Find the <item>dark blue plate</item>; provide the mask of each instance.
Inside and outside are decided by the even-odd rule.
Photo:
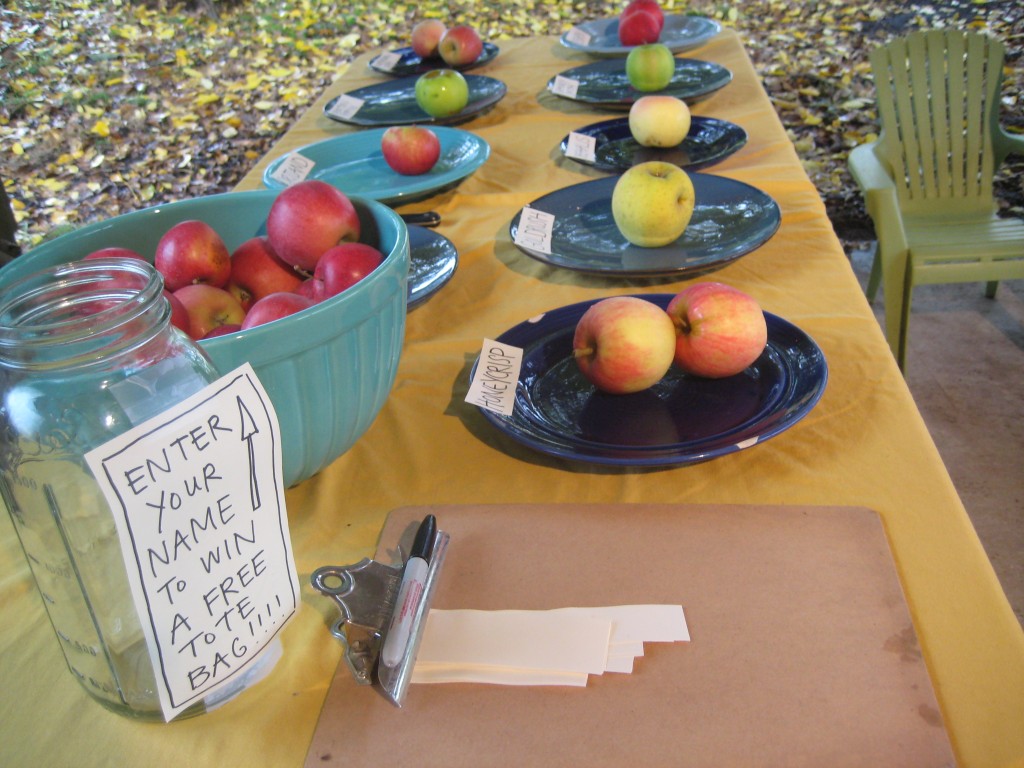
[[[407,308],[412,309],[424,302],[445,285],[455,273],[458,263],[458,253],[452,242],[438,233],[420,226],[408,226],[410,246],[410,264],[409,271]]]
[[[507,86],[501,81],[487,76],[467,74],[465,78],[469,89],[469,100],[465,108],[460,112],[445,118],[436,118],[429,115],[418,106],[415,96],[415,86],[418,76],[411,76],[363,87],[343,94],[364,101],[356,113],[348,117],[341,117],[331,112],[341,96],[335,97],[325,105],[324,112],[327,117],[343,123],[362,126],[386,126],[406,124],[452,124],[465,121],[491,108],[503,98],[507,91]]]
[[[624,59],[606,59],[564,71],[557,76],[576,81],[578,86],[574,97],[562,96],[573,101],[610,109],[627,110],[639,97],[650,94],[635,89],[630,83],[626,72]],[[676,57],[675,72],[668,86],[654,93],[673,96],[692,103],[708,96],[731,82],[732,74],[728,69],[716,63]],[[555,88],[556,78],[550,78],[546,88],[557,95]]]
[[[562,35],[560,41],[564,46],[598,56],[625,56],[631,50],[631,46],[623,46],[618,39],[619,23],[618,17],[585,21]],[[667,46],[674,54],[695,48],[706,43],[721,31],[721,25],[716,20],[694,15],[664,14],[665,23],[658,41]]]
[[[497,341],[524,349],[513,415],[506,417],[481,408],[484,417],[505,434],[531,448],[548,455],[592,463],[634,466],[663,466],[692,464],[743,450],[783,432],[804,417],[820,399],[827,381],[827,364],[819,346],[796,326],[767,312],[768,342],[764,353],[740,375],[715,380],[689,376],[673,368],[662,381],[647,390],[629,395],[611,395],[600,392],[581,375],[572,354],[572,339],[577,321],[597,299],[560,308],[519,324],[497,337]],[[673,294],[647,294],[640,297],[666,308]]]
[[[499,54],[499,48],[492,43],[484,42],[481,55],[475,61],[463,66],[451,66],[438,57],[422,58],[415,53],[411,47],[404,47],[391,51],[389,55],[378,55],[371,59],[368,66],[372,69],[383,74],[399,77],[422,74],[433,69],[446,68],[451,68],[465,71],[482,65],[494,59]],[[398,57],[389,69],[388,65],[394,55]]]
[[[600,170],[611,172],[622,172],[639,163],[654,160],[669,162],[689,170],[695,170],[709,166],[726,158],[745,145],[748,137],[744,129],[730,122],[708,117],[693,115],[688,135],[679,146],[670,148],[642,147],[631,135],[628,118],[616,118],[596,123],[574,131],[595,138],[595,157],[593,161],[576,158],[572,159]],[[568,145],[568,136],[562,140],[561,149],[564,155]]]
[[[530,208],[554,215],[555,221],[552,230],[550,254],[517,245],[524,253],[546,264],[587,273],[618,277],[663,277],[690,278],[719,269],[759,247],[777,231],[781,221],[781,212],[776,202],[766,193],[737,180],[700,173],[689,173],[694,186],[696,203],[690,223],[679,240],[663,247],[651,248],[633,245],[624,238],[612,218],[611,197],[618,175],[584,182],[555,191],[530,203]],[[521,212],[510,223],[510,234],[515,241]]]

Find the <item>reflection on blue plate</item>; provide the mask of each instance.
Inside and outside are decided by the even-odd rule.
[[[458,253],[452,242],[445,237],[431,230],[418,226],[408,226],[410,245],[410,260],[407,308],[412,309],[424,302],[448,282],[455,273],[458,263]]]
[[[324,107],[324,113],[328,117],[339,122],[362,126],[385,126],[416,123],[421,124],[453,124],[465,121],[491,108],[504,97],[508,87],[501,81],[487,76],[467,74],[466,79],[469,92],[469,101],[464,109],[453,115],[441,118],[432,117],[420,108],[415,99],[415,86],[418,76],[412,76],[375,84],[354,90],[330,100]],[[344,99],[356,99],[363,102],[353,114],[339,114],[337,108]]]
[[[563,34],[560,40],[564,46],[594,55],[609,56],[625,56],[631,50],[631,46],[624,46],[620,43],[618,35],[619,25],[618,17],[584,22]],[[664,27],[658,41],[664,43],[674,54],[703,45],[720,32],[721,26],[717,21],[699,16],[666,14]]]
[[[378,55],[371,59],[368,66],[372,69],[380,73],[398,77],[422,74],[433,69],[448,68],[464,71],[481,66],[494,59],[499,54],[499,48],[492,43],[484,42],[481,55],[474,61],[468,64],[459,66],[453,66],[446,63],[440,57],[422,58],[415,53],[411,47],[403,47],[384,54]]]
[[[291,154],[300,155],[315,164],[305,177],[329,183],[346,193],[389,203],[408,200],[447,187],[470,175],[488,159],[490,151],[488,143],[474,134],[457,128],[432,125],[431,130],[437,135],[442,150],[436,165],[424,175],[404,176],[391,169],[384,160],[381,148],[381,140],[386,128],[373,129],[330,138],[298,149],[277,159],[267,167],[263,175],[263,184],[273,190],[288,186],[273,175],[288,162]]]
[[[581,375],[572,353],[572,339],[577,321],[595,300],[558,308],[514,327],[497,337],[497,341],[524,349],[513,415],[506,417],[481,408],[483,415],[502,432],[534,450],[557,457],[593,463],[630,466],[660,466],[692,464],[743,450],[781,433],[803,418],[819,400],[827,382],[827,364],[819,346],[799,328],[767,312],[768,342],[764,353],[743,372],[731,377],[712,380],[686,375],[673,368],[661,382],[642,392],[628,395],[611,395],[600,392]],[[673,294],[647,294],[640,297],[666,307]]]
[[[691,126],[688,134],[679,146],[668,148],[643,147],[632,136],[627,118],[616,118],[589,125],[573,132],[595,138],[594,159],[571,158],[577,161],[603,171],[622,172],[639,163],[654,160],[668,162],[690,170],[697,170],[721,161],[741,148],[747,142],[747,134],[742,128],[732,123],[714,118],[693,115],[691,119]],[[569,137],[562,139],[561,148],[563,155],[567,150]]]
[[[564,71],[547,82],[548,91],[573,101],[610,109],[628,110],[637,99],[652,92],[637,91],[630,83],[625,68],[625,59],[606,59]],[[732,74],[728,69],[718,64],[694,59],[675,58],[675,73],[670,82],[664,89],[654,92],[660,95],[669,95],[692,103],[708,96],[731,82]],[[559,77],[578,83],[574,96],[560,93],[557,84]]]
[[[776,202],[766,193],[737,180],[700,173],[689,173],[695,192],[695,207],[689,224],[681,237],[669,245],[653,248],[632,245],[623,236],[612,218],[611,197],[618,175],[592,180],[555,191],[532,202],[528,207],[554,216],[550,254],[517,245],[524,252],[543,263],[587,273],[616,277],[663,277],[690,278],[719,269],[759,247],[776,232],[781,222],[781,212]],[[510,231],[514,243],[522,212],[512,219]]]

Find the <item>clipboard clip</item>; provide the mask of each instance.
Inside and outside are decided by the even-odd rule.
[[[432,553],[422,591],[415,604],[409,638],[399,662],[391,666],[381,663],[381,655],[398,598],[403,578],[403,565],[388,565],[366,557],[353,565],[339,566],[329,565],[316,569],[310,576],[312,586],[335,603],[341,615],[330,628],[331,634],[343,643],[345,661],[356,682],[361,685],[375,685],[395,705],[401,707],[406,693],[437,580],[441,572],[450,536],[439,529],[435,535]]]

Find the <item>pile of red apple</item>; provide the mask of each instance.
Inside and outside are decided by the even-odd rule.
[[[284,189],[272,203],[266,222],[267,235],[253,237],[231,252],[211,225],[198,220],[183,221],[170,228],[159,240],[152,261],[164,279],[165,293],[172,307],[171,323],[196,340],[241,330],[294,314],[351,287],[381,264],[385,256],[375,247],[358,242],[361,226],[353,202],[337,188],[319,180],[307,180]],[[121,247],[108,247],[89,254],[86,258],[113,256],[144,258],[140,253]]]
[[[641,297],[623,296],[604,299],[591,305],[577,322],[573,340],[574,357],[582,374],[600,390],[614,394],[629,394],[649,388],[663,379],[673,365],[688,374],[708,378],[723,378],[741,373],[760,356],[767,344],[767,326],[764,314],[756,300],[738,289],[719,282],[698,282],[677,293],[664,308]]]
[[[664,14],[657,0],[631,0],[619,16],[618,32],[620,43],[625,46],[639,45],[657,42],[661,34],[664,24]]]
[[[411,45],[413,52],[422,59],[441,58],[449,67],[463,67],[472,64],[482,55],[483,45],[481,38],[474,28],[463,23],[449,28],[440,19],[426,19],[414,25],[411,35]]]

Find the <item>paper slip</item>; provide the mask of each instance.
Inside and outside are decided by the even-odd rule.
[[[305,180],[315,166],[314,161],[297,152],[293,152],[285,157],[279,166],[270,174],[272,178],[288,186]]]
[[[349,119],[355,115],[364,104],[364,100],[347,94],[343,94],[336,98],[329,108],[328,113],[336,118],[344,120]]]
[[[583,161],[593,162],[596,158],[596,137],[576,132],[571,132],[568,136],[565,152],[566,157]]]
[[[677,605],[628,605],[620,606],[524,611],[431,610],[411,679],[415,683],[471,682],[510,685],[562,685],[585,686],[589,675],[607,672],[632,673],[635,658],[643,656],[643,642],[677,642],[690,640],[682,607]]]
[[[550,87],[551,92],[556,95],[572,99],[576,97],[579,86],[579,81],[562,75],[556,75]]]
[[[505,416],[511,416],[514,410],[516,391],[521,369],[523,349],[491,340],[486,338],[482,345],[479,361],[472,381],[465,398],[466,402]]]
[[[551,244],[555,218],[552,214],[535,209],[526,205],[521,212],[518,225],[514,234],[514,244],[528,250],[536,251],[547,255],[551,255]]]

